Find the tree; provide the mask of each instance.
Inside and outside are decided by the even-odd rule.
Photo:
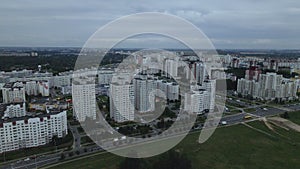
[[[286,112],[280,116],[283,118],[288,119],[289,117],[289,116],[288,112]]]
[[[59,139],[57,135],[55,135],[52,137],[52,141],[51,142],[53,146],[57,146],[59,143]]]
[[[65,159],[65,155],[66,154],[62,153],[60,159],[60,160],[64,160]]]

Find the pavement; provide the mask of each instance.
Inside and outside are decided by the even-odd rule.
[[[73,126],[69,124],[71,123],[68,123],[68,126],[71,131],[72,132],[74,141],[73,142],[73,146],[72,146],[74,150],[76,150],[80,149],[81,145],[81,136],[77,128],[81,126],[79,125],[77,125]]]

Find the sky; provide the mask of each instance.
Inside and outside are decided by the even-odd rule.
[[[2,0],[0,7],[0,46],[17,46],[40,47],[82,47],[91,35],[100,28],[106,24],[125,15],[144,12],[160,12],[175,15],[183,18],[189,21],[198,27],[212,42],[215,47],[219,49],[300,49],[300,0],[188,0],[183,1],[163,0],[89,0]],[[158,40],[159,37],[149,38],[148,44],[144,38],[133,38],[121,47],[136,47],[141,44],[138,39],[142,39],[144,46],[156,44],[153,47],[177,48],[176,43],[170,43],[165,39]]]

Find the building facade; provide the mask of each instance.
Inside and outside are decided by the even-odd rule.
[[[77,79],[77,80],[81,81],[79,82],[74,81],[72,87],[73,106],[74,116],[79,122],[83,122],[88,118],[94,120],[96,119],[96,103],[95,88],[95,84],[90,78],[86,77],[85,78],[81,78]]]
[[[20,103],[16,104],[11,104],[6,106],[6,110],[4,112],[4,118],[11,118],[18,117],[22,117],[26,115],[26,110],[25,103]]]
[[[297,80],[293,80],[287,79],[282,76],[275,73],[268,73],[266,74],[261,74],[258,81],[252,80],[243,79],[239,79],[237,87],[237,92],[243,96],[250,96],[254,98],[255,99],[270,100],[274,100],[276,99],[280,101],[293,100],[298,98],[297,93],[299,87],[298,83],[299,84]]]
[[[44,145],[50,142],[54,136],[61,138],[68,134],[67,125],[67,115],[66,110],[62,112],[56,112],[45,114],[39,115],[35,117],[26,117],[6,119],[0,121],[0,153],[10,151],[18,150],[24,148],[36,147],[39,146]]]
[[[150,77],[144,76],[140,76],[139,78],[135,78],[134,81],[134,97],[135,102],[134,100],[136,110],[140,112],[145,112],[154,111],[155,109],[155,94],[157,87],[156,80]]]
[[[3,86],[2,91],[3,103],[14,103],[25,102],[25,89],[22,82],[17,82],[15,83],[7,83]]]
[[[119,79],[113,81],[110,85],[110,117],[116,121],[117,122],[133,121],[134,119],[134,109],[135,111],[134,102],[134,88],[133,84],[129,82],[125,79],[121,77],[117,78]]]

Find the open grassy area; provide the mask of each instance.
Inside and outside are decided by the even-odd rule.
[[[242,111],[237,109],[235,109],[231,110],[228,114],[235,114],[242,113]]]
[[[294,111],[296,112],[292,112],[288,113],[289,118],[287,119],[289,120],[300,125],[300,111]]]
[[[255,112],[257,110],[254,108],[248,108],[243,110],[248,113]]]
[[[85,136],[81,137],[81,144],[93,143],[92,139],[88,136]]]
[[[265,169],[280,169],[287,168],[292,169],[300,166],[300,162],[298,158],[300,155],[300,134],[293,131],[289,131],[279,128],[277,129],[279,134],[269,130],[262,122],[253,122],[249,125],[271,134],[268,135],[250,128],[243,125],[239,125],[217,129],[213,136],[204,144],[198,144],[196,140],[198,139],[199,133],[190,134],[178,145],[174,149],[182,153],[191,160],[193,168],[198,169],[205,168],[226,169],[230,168],[251,169],[258,169],[256,168]],[[82,168],[93,169],[91,168],[117,169],[118,164],[123,158],[107,153],[95,156],[92,158],[90,157],[73,162],[54,167],[53,169],[61,168],[63,169]],[[295,118],[300,121],[300,115],[297,114]],[[158,157],[143,160],[154,160]]]
[[[240,108],[244,108],[245,106],[238,104],[238,103],[226,102],[226,106],[236,107]]]

